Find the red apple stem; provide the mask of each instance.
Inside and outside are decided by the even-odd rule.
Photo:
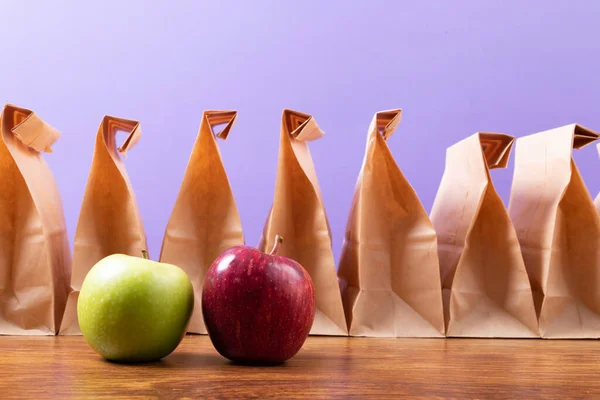
[[[142,253],[142,257],[147,260],[149,259],[147,250],[143,249],[141,251]]]
[[[275,238],[275,242],[273,247],[270,253],[268,254],[272,255],[276,255],[280,248],[282,243],[283,243],[283,237],[276,235]]]

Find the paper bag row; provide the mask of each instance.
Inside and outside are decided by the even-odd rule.
[[[429,219],[412,188],[398,168],[386,143],[400,121],[401,110],[377,112],[370,127],[366,152],[354,197],[338,273],[344,283],[344,301],[350,336],[393,336],[524,337],[565,338],[599,338],[600,332],[600,195],[593,201],[572,158],[572,150],[581,148],[597,140],[598,133],[574,124],[517,139],[515,169],[508,211],[495,190],[490,175],[490,169],[506,167],[515,138],[506,134],[478,132],[447,149],[445,169]]]
[[[430,219],[411,186],[401,173],[386,143],[401,121],[401,109],[376,113],[368,130],[366,150],[351,209],[338,273],[336,277],[329,226],[308,144],[323,135],[313,116],[285,109],[282,118],[275,194],[259,246],[263,250],[272,246],[276,233],[287,239],[279,254],[295,259],[307,269],[315,286],[317,310],[311,334],[403,337],[470,336],[481,337],[575,337],[600,337],[600,294],[596,272],[600,267],[600,223],[597,211],[571,157],[571,148],[580,148],[598,138],[597,134],[576,124],[518,139],[514,182],[508,213],[490,181],[489,169],[506,166],[514,139],[504,134],[478,133],[448,148],[446,167]],[[114,253],[137,255],[146,247],[146,236],[122,156],[140,140],[142,130],[136,121],[106,116],[98,129],[91,168],[76,231],[72,269],[60,196],[51,173],[40,152],[48,151],[61,134],[29,110],[6,105],[1,116],[0,175],[7,189],[0,196],[1,224],[0,265],[0,334],[79,334],[76,307],[79,290],[86,274],[99,259]],[[205,333],[199,301],[205,272],[220,252],[244,242],[239,215],[215,139],[227,139],[236,119],[236,111],[206,111],[166,231],[159,260],[181,266],[192,279],[197,301],[189,332]],[[127,131],[130,135],[119,148],[115,142],[116,131]]]

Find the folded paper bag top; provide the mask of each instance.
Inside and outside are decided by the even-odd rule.
[[[135,196],[130,181],[120,154],[124,155],[136,145],[141,137],[141,126],[135,121],[105,115],[97,132],[92,161],[74,240],[73,272],[71,279],[71,289],[60,330],[60,335],[81,335],[77,318],[77,301],[82,283],[89,270],[100,260],[109,255],[118,253],[136,256],[141,256],[141,251],[147,248],[145,232]],[[118,149],[116,143],[116,133],[122,131],[129,133],[125,141]]]
[[[174,264],[185,270],[192,282],[195,294],[195,307],[187,332],[198,333],[207,333],[203,320],[201,304],[201,294],[205,275],[214,260],[223,252],[232,247],[244,244],[240,218],[215,137],[226,139],[237,117],[237,111],[206,111],[203,115],[197,138],[194,144],[177,199],[165,232],[160,259],[163,262]],[[214,126],[226,124],[220,132],[215,133]]]
[[[58,331],[66,302],[71,271],[71,257],[61,199],[53,174],[40,152],[51,152],[51,146],[60,138],[60,133],[36,115],[33,111],[7,104],[0,115],[0,180],[4,188],[0,192],[0,334],[17,335],[53,335]]]
[[[530,285],[515,230],[509,218],[508,213],[491,180],[489,169],[506,167],[514,140],[512,136],[495,133],[476,133],[447,149],[445,170],[433,206],[431,217],[438,236],[438,249],[443,292],[447,336],[480,337],[539,337],[537,321]]]
[[[315,318],[310,334],[325,335],[348,335],[332,250],[330,228],[323,203],[315,170],[307,142],[320,138],[323,134],[313,116],[290,110],[284,110],[282,118],[278,163],[274,199],[258,246],[261,251],[268,251],[273,245],[275,235],[279,235],[286,239],[278,254],[293,259],[301,264],[311,276],[315,288],[316,306]]]
[[[509,205],[509,212],[515,226],[530,279],[538,314],[541,336],[547,338],[600,338],[600,282],[597,277],[600,272],[600,217],[592,199],[572,158],[572,148],[579,149],[599,139],[598,133],[574,124],[519,138],[517,144],[514,176]]]
[[[343,299],[350,335],[355,336],[399,337],[444,337],[444,322],[436,235],[431,222],[417,195],[398,167],[386,142],[401,121],[401,109],[376,112],[369,128],[366,151],[354,194],[338,271],[343,290]]]

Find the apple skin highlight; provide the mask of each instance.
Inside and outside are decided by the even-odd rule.
[[[223,356],[235,362],[277,364],[288,360],[298,352],[304,343],[311,329],[315,314],[315,297],[313,284],[309,275],[302,266],[293,260],[275,254],[282,242],[279,237],[271,254],[265,254],[255,248],[247,246],[236,246],[221,254],[210,267],[205,278],[202,297],[202,308],[204,320],[211,340],[217,351]]]

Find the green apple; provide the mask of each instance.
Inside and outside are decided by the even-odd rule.
[[[88,273],[81,288],[78,300],[77,311],[80,328],[88,344],[97,352],[108,360],[123,362],[140,362],[157,361],[171,353],[177,347],[184,336],[192,314],[194,302],[193,288],[189,278],[184,271],[175,265],[155,262],[148,259],[145,251],[144,258],[115,254],[100,260]]]

